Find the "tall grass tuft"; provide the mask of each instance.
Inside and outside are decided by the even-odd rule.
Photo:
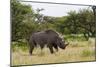
[[[93,51],[86,49],[84,50],[83,50],[81,55],[84,57],[93,56],[95,55],[95,50],[91,50]]]

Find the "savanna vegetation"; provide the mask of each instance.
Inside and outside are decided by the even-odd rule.
[[[96,6],[88,6],[92,9],[80,9],[78,12],[74,10],[68,12],[68,15],[67,15],[60,17],[44,16],[46,15],[41,14],[41,11],[46,10],[42,8],[35,9],[37,10],[31,8],[33,6],[24,4],[17,0],[11,0],[11,30],[12,28],[11,32],[12,36],[11,37],[11,46],[12,54],[11,52],[12,57],[11,61],[12,65],[19,65],[34,64],[38,64],[53,63],[68,62],[85,61],[94,61],[95,59],[95,46],[96,28]],[[64,50],[59,49],[61,50],[60,51],[55,53],[56,54],[50,54],[47,48],[44,48],[43,52],[41,54],[41,50],[38,48],[33,51],[34,52],[34,56],[30,56],[28,53],[28,40],[32,32],[40,31],[44,30],[48,30],[46,29],[51,29],[57,31],[62,37],[63,35],[64,40],[69,42],[69,46]]]

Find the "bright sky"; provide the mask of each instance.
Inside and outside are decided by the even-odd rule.
[[[89,9],[90,7],[89,6],[74,6],[75,5],[47,4],[47,3],[34,3],[34,2],[27,2],[25,4],[28,4],[31,5],[33,9],[42,8],[45,10],[41,11],[42,14],[46,15],[46,16],[55,16],[55,17],[61,17],[61,16],[64,16],[67,15],[67,12],[72,11],[72,10],[78,11],[79,9],[83,9],[86,8]],[[37,0],[37,1],[44,1],[44,2],[71,3],[75,4],[76,3],[76,4],[88,4],[88,3],[85,3],[83,2],[83,3],[80,2],[80,3],[77,3],[71,0],[70,0],[70,2],[69,2],[69,0],[67,0],[67,2],[65,2],[65,0],[63,0],[63,2],[60,2],[61,0],[55,1],[55,0],[51,0],[51,1],[48,0],[48,1],[45,0]],[[88,5],[95,5],[92,3],[93,1],[92,0],[86,0],[89,1],[89,3],[91,3],[91,4]],[[32,1],[32,0],[29,0],[29,1]],[[35,0],[33,0],[33,1],[35,1]],[[78,0],[75,0],[78,1]],[[28,1],[28,0],[27,0]],[[58,2],[59,1],[59,2]],[[72,2],[71,1],[72,1]]]

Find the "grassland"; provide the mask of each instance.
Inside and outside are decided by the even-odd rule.
[[[25,65],[36,64],[40,64],[55,63],[59,63],[66,62],[66,63],[70,62],[74,62],[87,61],[95,61],[95,39],[91,39],[88,41],[69,41],[70,43],[66,48],[65,50],[59,49],[59,51],[57,52],[54,53],[56,54],[50,54],[49,50],[48,48],[44,48],[42,52],[41,52],[40,48],[34,49],[33,54],[32,56],[29,55],[28,50],[29,49],[22,50],[21,48],[17,47],[13,50],[15,51],[12,51],[11,56],[12,56],[11,59],[11,64],[14,65]]]

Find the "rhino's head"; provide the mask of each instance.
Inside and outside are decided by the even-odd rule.
[[[65,47],[68,46],[69,43],[65,44],[65,42],[62,38],[58,37],[57,41],[57,45],[62,49],[63,49],[67,48]]]

